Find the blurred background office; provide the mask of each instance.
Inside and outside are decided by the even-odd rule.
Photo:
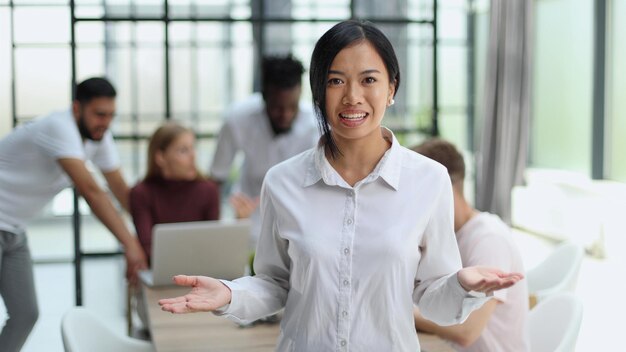
[[[72,99],[71,82],[105,74],[118,89],[117,112],[112,128],[122,160],[122,170],[129,184],[133,184],[145,173],[147,138],[166,119],[174,118],[192,127],[197,135],[197,159],[200,170],[208,171],[225,107],[260,89],[259,64],[263,55],[292,53],[307,66],[315,40],[336,22],[350,17],[368,19],[380,26],[393,42],[403,70],[402,86],[384,124],[395,132],[403,146],[413,145],[431,135],[439,135],[462,148],[468,164],[468,199],[475,201],[479,208],[496,212],[513,225],[528,269],[539,262],[561,241],[575,241],[587,250],[576,292],[585,302],[585,313],[577,350],[610,350],[620,344],[617,322],[626,305],[617,293],[623,290],[625,231],[620,221],[626,208],[626,113],[626,20],[626,0],[388,0],[0,0],[0,138],[17,126],[47,112],[67,108]],[[28,230],[42,315],[23,350],[27,351],[62,351],[59,327],[61,314],[76,303],[95,309],[123,331],[125,322],[125,289],[122,257],[115,239],[93,218],[82,200],[75,202],[73,191],[69,188],[57,196]],[[303,78],[303,99],[310,100],[307,72]],[[74,257],[80,258],[79,273],[75,272]],[[74,250],[75,237],[79,239],[79,250]]]

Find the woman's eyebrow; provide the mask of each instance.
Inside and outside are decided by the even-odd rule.
[[[359,73],[360,75],[364,75],[374,73],[381,73],[381,71],[377,69],[368,69]],[[345,76],[346,75],[343,71],[335,70],[329,70],[328,74],[332,74],[341,75]]]

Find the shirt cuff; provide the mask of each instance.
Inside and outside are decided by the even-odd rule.
[[[231,281],[227,280],[218,280],[221,282],[229,288],[231,292],[231,302],[224,305],[213,311],[213,314],[220,316],[225,315],[229,315],[230,309],[232,304],[235,299],[237,284]]]
[[[483,292],[471,291],[467,291],[463,288],[458,280],[457,275],[453,275],[449,278],[451,286],[458,295],[463,297],[462,300],[461,310],[460,311],[456,318],[459,322],[459,324],[463,323],[472,312],[477,309],[481,307],[488,301],[493,298],[493,292],[488,295]]]
[[[213,311],[213,314],[220,316],[224,316],[230,320],[238,324],[243,325],[248,325],[251,321],[239,318],[233,314],[238,304],[241,300],[242,289],[240,284],[232,281],[226,280],[220,280],[223,284],[227,286],[231,291],[231,302]]]

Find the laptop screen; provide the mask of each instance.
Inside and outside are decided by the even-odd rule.
[[[171,285],[173,276],[178,274],[193,275],[201,275],[230,280],[240,277],[244,274],[251,254],[249,248],[250,222],[246,220],[236,221],[207,221],[158,224],[153,227],[152,251],[152,277],[153,285]]]

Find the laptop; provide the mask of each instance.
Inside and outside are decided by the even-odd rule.
[[[152,269],[139,272],[141,281],[148,286],[160,286],[173,285],[172,277],[177,274],[210,276],[215,278],[231,280],[243,276],[250,257],[249,243],[250,223],[247,219],[235,221],[207,221],[158,224],[153,227],[152,252]]]

